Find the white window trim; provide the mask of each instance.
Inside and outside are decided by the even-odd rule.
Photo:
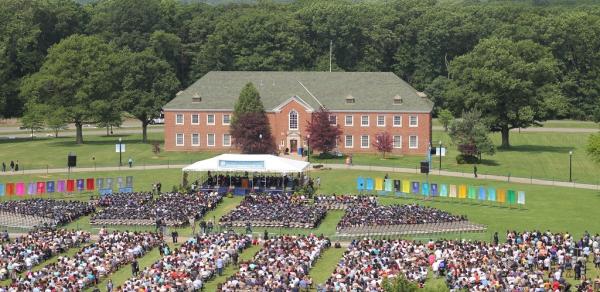
[[[402,115],[394,115],[392,121],[393,128],[394,127],[402,127]],[[400,118],[400,124],[398,125],[395,124],[395,118],[398,117]]]
[[[368,127],[370,123],[370,117],[367,115],[362,115],[361,118],[361,122],[360,120],[361,127]],[[367,116],[365,117],[367,117],[367,124],[365,125],[363,125],[363,117]]]
[[[293,110],[289,112],[288,117],[288,129],[291,130],[298,130],[299,128],[299,113],[295,110]],[[292,113],[295,113],[296,117],[296,128],[292,128],[291,125],[291,119]]]
[[[231,121],[231,115],[229,114],[223,114],[222,117],[222,125],[230,125]],[[225,116],[229,116],[229,121],[227,124],[225,121]]]
[[[175,124],[178,125],[184,125],[184,122],[185,118],[184,114],[176,114],[175,120]],[[181,122],[182,123],[178,123],[178,116],[181,116],[182,117]]]
[[[345,135],[344,140],[345,149],[346,148],[353,148],[353,135]],[[348,146],[347,141],[347,137],[351,137],[351,142],[350,146]]]
[[[231,145],[231,140],[232,138],[230,134],[226,133],[223,134],[222,145],[226,147],[230,147]],[[225,136],[228,135],[229,135],[229,143],[227,144],[225,144]]]
[[[419,144],[418,141],[418,136],[416,135],[410,135],[409,138],[409,149],[418,149]],[[416,145],[415,147],[411,146],[410,141],[411,141],[411,137],[415,137]]]
[[[391,138],[393,138],[393,142],[395,141],[395,137],[399,137],[400,138],[400,142],[398,147],[397,148],[394,142],[393,145],[394,145],[393,148],[397,149],[401,149],[402,147],[402,136],[400,135],[395,135]]]
[[[185,146],[185,137],[184,133],[176,133],[176,137],[175,142],[176,142],[176,146]],[[178,135],[181,135],[182,137],[182,142],[180,145],[178,142]]]
[[[418,127],[418,116],[409,116],[409,127]],[[416,124],[414,125],[411,124],[411,117],[415,117],[416,119]]]
[[[346,115],[345,118],[345,126],[353,126],[353,117],[355,116],[351,115]],[[348,120],[347,119],[349,116],[351,120],[351,123],[347,123]]]
[[[190,117],[190,121],[192,125],[199,125],[200,123],[200,114],[192,114]],[[193,121],[193,117],[196,116],[198,117],[197,121],[199,122],[195,123]]]
[[[207,125],[215,125],[216,121],[216,117],[215,114],[207,114]],[[213,116],[213,120],[212,124],[210,121],[209,123],[209,117],[212,116]]]
[[[386,126],[386,122],[385,115],[378,115],[377,118],[377,127],[384,127]],[[379,117],[383,117],[383,123],[381,126],[379,123]]]
[[[370,148],[370,137],[369,135],[361,135],[360,142],[361,148],[365,149]],[[363,146],[363,139],[361,139],[365,136],[367,137],[367,146]]]
[[[192,133],[191,136],[191,145],[194,146],[200,146],[200,134],[198,133]],[[198,139],[198,143],[194,144],[194,135],[197,135]]]
[[[208,133],[207,136],[206,143],[208,147],[215,147],[216,143],[216,135],[213,133]],[[213,145],[209,144],[209,136],[212,135],[213,135],[214,139],[213,137]]]

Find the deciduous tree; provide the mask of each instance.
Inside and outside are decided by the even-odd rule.
[[[480,154],[486,154],[493,155],[495,152],[495,147],[489,136],[489,127],[483,120],[481,116],[481,111],[475,109],[468,112],[464,112],[461,119],[457,119],[450,125],[449,134],[453,142],[464,157],[471,157],[477,159]]]
[[[454,117],[451,112],[447,109],[442,109],[439,113],[438,115],[438,119],[444,128],[444,131],[447,132],[448,130],[449,125],[453,122],[454,118]]]
[[[387,132],[381,132],[377,134],[376,133],[375,139],[372,144],[378,152],[382,153],[382,157],[385,158],[385,155],[393,150],[393,139],[391,135]]]
[[[600,163],[600,133],[594,133],[589,136],[588,141],[586,146],[586,150],[587,154],[591,157],[591,159],[598,163]]]
[[[308,123],[306,130],[310,136],[309,141],[310,147],[315,150],[320,151],[323,153],[327,153],[335,149],[337,141],[342,132],[339,125],[333,125],[330,121],[330,112],[326,108],[322,107],[318,111],[313,113],[311,119]]]
[[[44,129],[44,118],[46,111],[46,107],[42,105],[31,102],[26,104],[25,110],[26,108],[25,113],[21,119],[22,128],[23,127],[31,131],[31,139],[34,140],[34,132]]]

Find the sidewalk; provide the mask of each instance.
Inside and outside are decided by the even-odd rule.
[[[480,174],[477,179],[500,181],[535,185],[550,186],[568,187],[581,189],[600,190],[600,185],[569,182],[556,181],[537,179],[518,177],[509,177],[505,176]],[[121,171],[136,171],[145,170],[168,169],[181,169],[188,165],[174,164],[172,165],[152,165],[134,166],[130,169],[128,166],[116,167],[101,167],[75,168],[71,169],[71,173],[92,172]],[[352,170],[360,170],[386,172],[399,173],[404,173],[419,174],[418,169],[412,168],[390,167],[377,166],[357,165],[349,166],[342,164],[322,164],[324,168]],[[35,174],[67,173],[67,168],[41,169],[27,170],[16,172],[8,172],[0,173],[0,177],[7,176]],[[433,170],[429,174],[449,177],[472,178],[472,174],[467,173]]]

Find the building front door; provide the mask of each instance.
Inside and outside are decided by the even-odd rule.
[[[296,153],[297,151],[298,143],[296,139],[291,139],[290,142],[290,153]]]

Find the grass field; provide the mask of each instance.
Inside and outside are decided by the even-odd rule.
[[[593,129],[599,129],[599,124],[591,121],[566,120],[549,120],[542,123],[543,127],[548,128],[572,128]],[[442,126],[438,119],[432,119],[432,126]]]

